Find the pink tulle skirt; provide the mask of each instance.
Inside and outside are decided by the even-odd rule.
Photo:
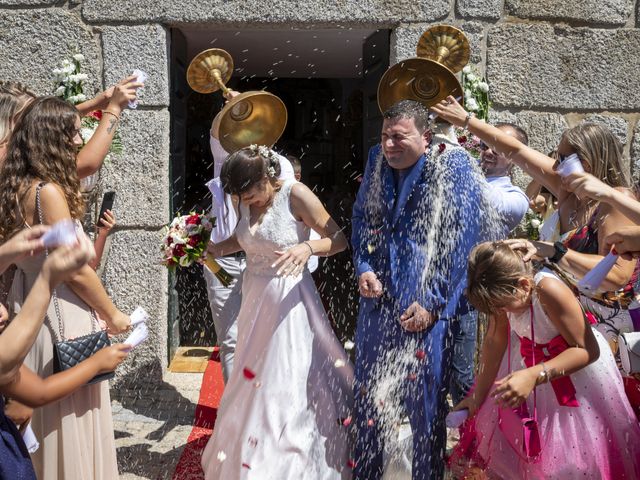
[[[599,332],[594,332],[600,347],[600,356],[597,361],[570,376],[580,407],[561,407],[550,384],[544,384],[537,387],[537,416],[543,452],[535,463],[527,463],[515,452],[498,426],[498,407],[492,397],[487,398],[475,416],[464,424],[461,431],[461,439],[450,459],[450,464],[454,470],[482,469],[487,477],[510,479],[630,479],[640,479],[640,426],[626,396],[622,380],[609,346]],[[517,335],[512,334],[512,372],[525,367],[519,352],[520,344]],[[508,372],[507,357],[505,353],[497,379],[503,378]],[[533,394],[527,399],[529,411],[533,413]]]

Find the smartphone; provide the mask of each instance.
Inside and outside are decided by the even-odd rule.
[[[104,193],[104,194],[99,214],[97,218],[97,223],[100,227],[100,221],[107,210],[112,210],[114,205],[115,195],[115,191],[108,191]]]

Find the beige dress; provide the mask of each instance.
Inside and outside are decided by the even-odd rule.
[[[34,410],[31,424],[41,447],[31,456],[39,480],[110,480],[118,478],[117,462],[108,382],[104,381],[93,385],[81,387],[74,393],[61,400]],[[58,320],[52,300],[48,308],[48,319],[44,323],[32,348],[25,361],[26,365],[43,378],[53,374],[53,346],[59,337]],[[89,308],[65,283],[56,288],[65,337],[69,339],[92,333],[92,322]],[[46,257],[42,254],[19,262],[8,301],[14,314],[18,312],[37,276]]]

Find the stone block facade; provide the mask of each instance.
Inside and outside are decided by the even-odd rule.
[[[77,0],[67,2],[48,0],[0,0],[0,79],[19,80],[43,95],[52,92],[51,71],[64,58],[78,51],[86,57],[84,70],[90,77],[86,93],[96,93],[138,67],[150,74],[137,110],[124,113],[121,132],[125,149],[123,155],[113,156],[103,171],[103,185],[118,190],[119,227],[114,237],[104,277],[108,291],[125,311],[142,303],[154,319],[152,339],[123,367],[129,370],[160,359],[160,364],[167,365],[167,337],[168,273],[156,263],[161,227],[169,221],[170,179],[170,51],[168,29],[172,27],[277,29],[376,28],[391,30],[391,63],[414,55],[418,37],[428,26],[444,23],[457,25],[467,33],[472,46],[472,62],[487,76],[491,89],[493,121],[513,121],[528,129],[532,146],[545,152],[554,148],[563,129],[582,121],[598,121],[610,127],[625,143],[625,151],[634,166],[640,157],[640,29],[636,20],[640,15],[640,0],[363,0],[316,0],[303,3],[291,0],[273,0],[267,9],[261,1],[193,0]]]

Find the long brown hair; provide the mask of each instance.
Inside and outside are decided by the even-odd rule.
[[[38,180],[56,184],[62,189],[72,217],[76,219],[82,218],[84,211],[84,201],[81,195],[76,163],[77,147],[72,143],[76,132],[77,109],[58,97],[42,97],[37,99],[27,107],[13,130],[6,158],[0,170],[0,241],[4,241],[23,226],[25,221],[21,208],[34,181]]]
[[[630,187],[630,178],[629,169],[625,166],[623,146],[619,139],[608,128],[594,123],[586,122],[577,125],[565,131],[562,136],[571,146],[582,160],[588,163],[594,176],[605,183],[613,187]]]
[[[478,245],[471,251],[468,264],[467,275],[467,289],[466,294],[469,301],[480,312],[490,314],[510,303],[516,297],[520,279],[533,276],[531,264],[522,261],[522,254],[513,250],[507,245],[500,242],[486,242]]]

